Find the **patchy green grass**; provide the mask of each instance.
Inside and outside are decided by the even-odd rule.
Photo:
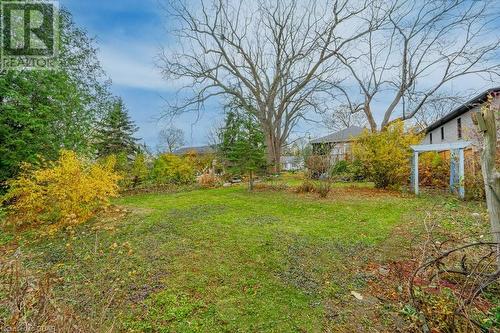
[[[53,237],[20,237],[19,242],[27,267],[36,272],[50,271],[61,278],[55,293],[89,320],[115,326],[115,331],[160,332],[309,332],[366,330],[370,327],[390,327],[390,318],[382,318],[376,324],[370,316],[371,303],[360,303],[352,297],[351,290],[362,293],[370,278],[361,268],[371,261],[401,255],[402,244],[409,241],[409,234],[428,209],[472,211],[481,210],[477,205],[426,197],[417,198],[372,190],[365,187],[339,187],[326,199],[286,192],[266,191],[248,193],[242,185],[236,187],[165,194],[147,194],[124,197],[114,202],[120,207],[126,207],[128,214],[119,209],[82,226],[61,232]],[[453,227],[454,219],[449,219],[446,226]]]
[[[312,180],[306,177],[306,175],[302,172],[286,172],[276,177],[270,177],[266,179],[265,183],[272,184],[285,184],[289,186],[297,186],[301,184],[305,181],[310,182],[314,184],[318,184],[324,181],[319,180]],[[331,186],[337,188],[353,187],[360,188],[373,188],[375,183],[369,182],[335,182],[331,184]]]

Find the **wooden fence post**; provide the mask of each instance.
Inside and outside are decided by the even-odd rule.
[[[456,193],[458,188],[459,182],[459,169],[458,156],[459,154],[457,149],[452,149],[450,152],[450,174],[449,185],[449,189],[451,193]]]
[[[497,266],[500,271],[500,173],[496,168],[496,157],[497,135],[496,113],[500,112],[500,106],[495,104],[493,98],[490,97],[489,102],[482,108],[480,113],[476,114],[478,126],[483,135],[483,144],[481,156],[481,164],[485,187],[486,199],[492,232],[494,241],[497,243]]]
[[[416,196],[417,195],[419,194],[419,153],[418,151],[414,151],[413,157],[412,170],[412,180],[413,190]]]
[[[464,182],[465,174],[464,150],[462,147],[460,150],[459,148],[458,165],[458,186],[459,186],[458,190],[460,198],[463,199],[465,198],[465,186]]]

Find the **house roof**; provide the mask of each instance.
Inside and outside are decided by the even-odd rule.
[[[446,115],[429,126],[424,132],[428,133],[441,126],[453,119],[460,116],[478,105],[485,102],[490,94],[494,92],[500,92],[500,87],[496,87],[487,90],[473,98],[467,102],[455,109]]]
[[[178,155],[182,155],[187,153],[190,152],[194,152],[198,154],[207,154],[214,153],[215,151],[213,147],[207,145],[207,146],[187,147],[180,148],[174,151],[174,154]]]
[[[311,144],[326,143],[331,143],[344,142],[351,141],[351,139],[356,137],[362,134],[365,128],[356,126],[352,126],[345,129],[323,137],[316,139],[311,141]]]

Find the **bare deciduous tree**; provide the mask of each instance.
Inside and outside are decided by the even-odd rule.
[[[185,144],[184,133],[182,130],[174,127],[170,127],[160,131],[159,135],[159,139],[158,150],[161,152],[168,151],[166,152],[173,153],[177,149],[181,147]]]
[[[170,105],[170,110],[175,113],[191,110],[199,111],[207,99],[218,95],[231,100],[237,99],[246,111],[252,113],[258,120],[266,136],[268,162],[279,169],[282,147],[299,120],[306,118],[308,112],[324,109],[339,82],[337,54],[345,49],[348,44],[379,28],[381,11],[377,11],[378,1],[368,0],[353,1],[347,0],[306,1],[292,0],[262,0],[258,1],[228,0],[202,0],[187,3],[180,1],[170,1],[168,8],[170,17],[176,19],[177,27],[174,32],[179,39],[180,49],[163,52],[160,65],[166,79],[182,79],[190,81],[185,88],[189,90],[188,98],[175,105]]]
[[[210,146],[215,150],[217,150],[221,142],[220,138],[221,136],[221,132],[224,126],[224,122],[220,120],[218,121],[213,123],[210,127],[208,131],[207,136],[208,145]]]
[[[443,117],[449,113],[454,109],[465,103],[469,100],[471,96],[458,96],[453,93],[449,93],[439,92],[434,95],[433,98],[423,105],[414,116],[413,123],[417,129],[421,130],[425,130],[429,126]]]
[[[375,31],[371,30],[349,48],[349,53],[340,52],[335,55],[345,66],[352,77],[356,89],[340,89],[344,96],[343,103],[347,100],[352,110],[364,112],[373,131],[383,128],[396,119],[408,120],[412,118],[425,108],[428,104],[440,99],[439,92],[448,88],[454,82],[466,76],[479,75],[498,81],[500,68],[499,57],[500,35],[495,23],[499,16],[498,5],[496,11],[489,8],[496,5],[489,1],[476,1],[460,0],[438,1],[393,0],[393,6],[389,9],[388,24]],[[374,101],[378,98],[388,101],[381,110],[374,110]],[[382,120],[378,125],[373,112],[382,112]]]
[[[330,112],[323,115],[323,122],[326,127],[332,130],[338,131],[354,126],[365,127],[367,123],[366,118],[363,113],[359,111],[354,113],[352,111],[349,106],[345,105],[341,105]]]

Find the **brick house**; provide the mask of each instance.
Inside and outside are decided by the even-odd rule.
[[[364,127],[353,126],[331,134],[311,141],[314,155],[330,155],[332,163],[342,160],[350,159],[351,153],[351,145],[353,141],[365,131]]]

